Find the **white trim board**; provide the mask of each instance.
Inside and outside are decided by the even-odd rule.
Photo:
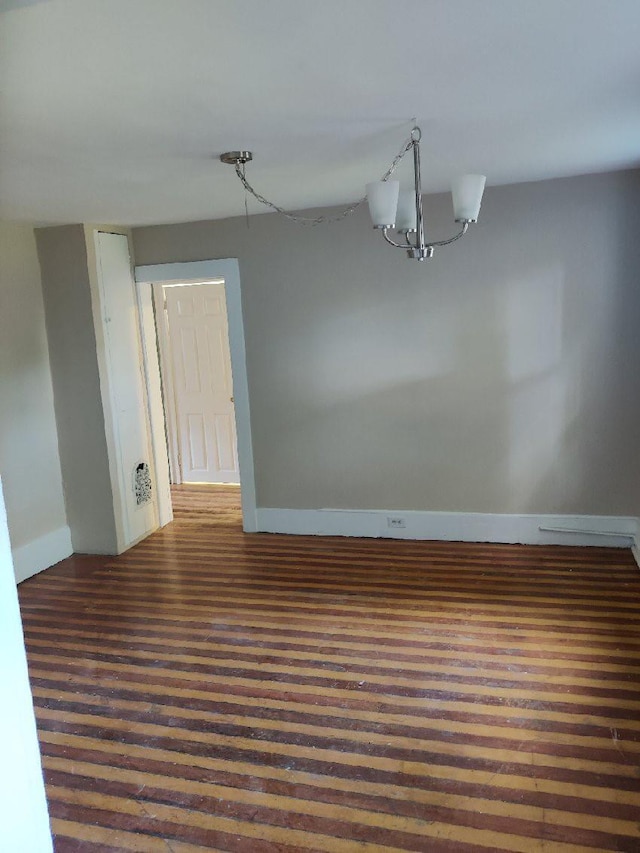
[[[257,531],[290,534],[391,538],[414,540],[438,540],[451,541],[620,547],[631,548],[638,529],[638,519],[631,517],[565,515],[522,515],[413,511],[323,509],[316,510],[264,508],[257,508]],[[388,518],[404,520],[405,526],[401,528],[390,528]],[[540,528],[557,528],[552,530]]]
[[[639,568],[640,568],[640,516],[636,520],[636,529],[635,533],[634,540],[631,547],[632,554]]]
[[[244,532],[256,532],[256,497],[249,400],[239,267],[237,259],[219,259],[180,263],[135,266],[135,278],[137,283],[180,283],[224,279],[227,304],[229,336],[235,406],[238,453]]]
[[[19,583],[70,556],[73,552],[70,530],[68,526],[63,526],[28,543],[12,550],[16,583]]]
[[[140,329],[143,369],[144,367],[145,393],[153,462],[153,475],[156,487],[159,526],[163,527],[173,520],[173,509],[171,499],[169,467],[167,463],[167,445],[164,418],[162,388],[159,359],[159,331],[156,326],[152,286],[148,284],[136,284],[136,292]]]

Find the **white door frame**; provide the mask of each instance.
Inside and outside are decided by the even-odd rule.
[[[243,519],[243,529],[247,532],[257,531],[255,483],[246,359],[239,268],[237,259],[227,259],[135,266],[135,277],[137,285],[149,289],[155,284],[200,282],[215,279],[224,279],[227,304],[230,349],[235,405],[235,412]],[[151,406],[153,419],[158,417],[158,412],[162,411],[161,402],[155,399]],[[168,459],[166,464],[168,476]]]
[[[170,486],[170,476],[167,455],[167,442],[163,404],[162,384],[158,356],[159,343],[157,335],[151,284],[136,284],[136,292],[140,327],[148,412],[154,467],[159,526],[163,527],[173,520]]]
[[[178,435],[178,427],[173,376],[173,364],[171,356],[169,331],[167,314],[165,308],[164,283],[157,282],[152,285],[152,294],[155,313],[155,322],[157,337],[157,342],[164,406],[164,413],[166,420],[166,439],[168,454],[170,479],[172,484],[178,485],[182,483],[182,472],[180,462]],[[192,282],[185,282],[186,287]]]

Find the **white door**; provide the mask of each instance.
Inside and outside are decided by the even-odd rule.
[[[113,459],[112,483],[119,549],[126,549],[158,527],[156,488],[154,477],[145,383],[141,363],[141,350],[135,289],[130,260],[128,238],[120,234],[97,232],[95,238],[98,278],[105,345],[105,380],[109,395],[109,407],[105,406],[105,417],[108,421],[107,442],[115,444],[108,452]]]
[[[235,418],[224,282],[180,286],[165,286],[165,292],[176,417],[181,474],[183,482],[239,483]]]

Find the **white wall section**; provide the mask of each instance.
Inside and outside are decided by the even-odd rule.
[[[0,671],[2,675],[0,690],[0,729],[3,733],[2,756],[0,763],[0,849],[9,853],[50,853],[52,845],[34,714],[9,540],[4,500],[0,481]]]

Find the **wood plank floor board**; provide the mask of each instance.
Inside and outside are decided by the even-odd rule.
[[[239,488],[188,485],[172,488],[175,522],[118,558],[76,556],[21,584],[19,591],[56,853],[123,851],[274,853],[411,850],[438,853],[640,851],[640,573],[626,550],[278,536],[242,533]]]

